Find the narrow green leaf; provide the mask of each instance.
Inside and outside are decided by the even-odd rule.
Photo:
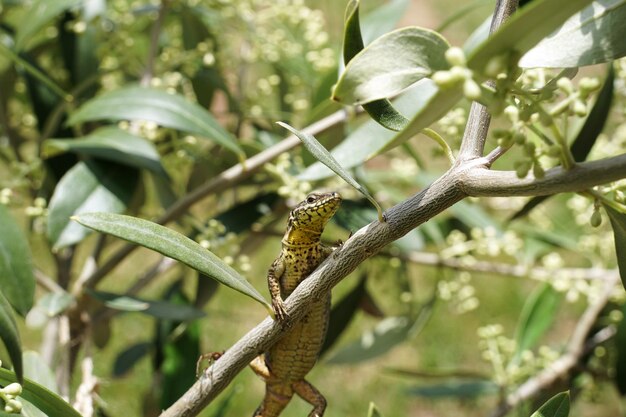
[[[566,417],[569,415],[570,405],[569,391],[565,391],[558,394],[554,396],[545,403],[536,411],[530,417]]]
[[[21,396],[42,411],[49,417],[82,417],[74,408],[59,396],[43,386],[25,377],[22,385],[23,389]],[[0,368],[0,384],[5,385],[18,381],[14,373]]]
[[[423,78],[430,76],[433,72],[445,69],[449,66],[444,55],[450,45],[440,35],[433,31],[416,27],[406,27],[389,33],[377,39],[352,58],[346,67],[333,91],[332,98],[336,101],[348,104],[361,104],[392,96],[396,94]]]
[[[219,258],[192,240],[181,234],[158,224],[145,220],[128,216],[110,213],[87,213],[72,217],[74,220],[86,227],[121,238],[156,251],[181,262],[197,270],[223,284],[250,297],[262,304],[271,312],[271,307],[249,282]]]
[[[604,203],[604,207],[610,220],[614,233],[614,239],[615,243],[618,267],[623,286],[626,288],[626,214],[617,211]]]
[[[58,184],[50,201],[47,229],[48,238],[53,245],[54,250],[77,243],[86,237],[91,231],[69,220],[71,216],[85,212],[102,211],[119,213],[125,211],[135,191],[139,178],[138,171],[129,167],[88,160],[77,164],[65,174]]]
[[[565,2],[550,0],[535,0],[515,13],[494,33],[483,43],[474,50],[468,58],[467,66],[471,69],[482,73],[491,58],[499,56],[521,56],[544,38],[549,35],[575,13],[592,3],[593,0],[570,0]]]
[[[499,390],[499,386],[493,382],[488,380],[477,380],[475,381],[452,381],[440,384],[422,386],[410,388],[408,391],[410,395],[431,398],[453,397],[456,398],[472,398],[492,394],[496,394]]]
[[[45,0],[36,0],[28,6],[28,19],[21,19],[21,23],[17,28],[16,39],[16,50],[23,50],[27,42],[32,36],[37,34],[43,27],[49,24],[58,16],[66,10],[81,3],[81,0],[57,0],[53,1]]]
[[[146,300],[136,297],[99,291],[89,291],[89,294],[94,298],[102,302],[108,307],[116,310],[141,312],[154,317],[167,320],[182,321],[187,321],[197,319],[205,316],[204,312],[189,305],[172,304],[166,301],[162,301]]]
[[[33,269],[30,250],[27,239],[6,206],[0,204],[0,289],[7,298],[10,303],[20,315],[24,316],[33,305],[35,286],[35,279],[33,273]]]
[[[559,293],[548,283],[545,283],[534,290],[525,303],[519,318],[516,331],[517,350],[514,357],[519,357],[524,350],[532,349],[552,324],[556,316],[561,297]]]
[[[373,330],[364,332],[359,340],[351,343],[339,350],[328,359],[328,363],[337,364],[346,364],[362,362],[379,356],[387,352],[400,343],[407,339],[414,322],[407,317],[390,317],[381,321]]]
[[[222,395],[223,399],[215,406],[215,410],[209,417],[227,417],[232,414],[228,412],[232,405],[235,400],[236,395],[241,394],[241,390],[237,389],[235,386],[234,389],[230,389],[227,393]]]
[[[138,343],[131,346],[122,351],[115,359],[113,370],[113,376],[120,377],[127,373],[137,362],[149,353],[153,348],[153,343],[145,342]]]
[[[162,126],[195,134],[213,141],[236,153],[241,160],[246,158],[236,139],[219,124],[208,111],[197,104],[189,101],[183,96],[176,94],[170,94],[164,91],[136,86],[132,86],[105,93],[87,102],[71,115],[67,123],[71,125],[96,120],[143,120],[152,121]]]
[[[132,134],[115,126],[107,126],[96,130],[83,138],[63,139],[48,139],[43,144],[43,153],[45,157],[51,157],[63,152],[70,151],[82,155],[108,160],[139,169],[146,169],[163,176],[168,176],[160,161],[160,157],[154,145],[148,141]]]
[[[75,299],[73,295],[64,291],[47,293],[38,300],[36,307],[40,309],[49,317],[54,317],[64,312],[74,303]]]
[[[21,381],[23,377],[23,371],[21,345],[17,326],[13,316],[13,311],[9,303],[1,291],[0,292],[0,338],[4,344],[11,360],[18,379]]]
[[[358,309],[362,300],[366,293],[366,275],[361,276],[357,285],[346,295],[332,307],[330,314],[329,324],[325,339],[321,349],[320,356],[324,354],[336,341],[350,323]]]
[[[614,344],[616,351],[616,353],[614,361],[615,373],[613,377],[614,382],[618,390],[622,397],[626,395],[626,318],[626,304],[623,304],[621,310],[623,318],[617,327],[617,331],[614,340]]]
[[[353,0],[347,5],[345,22],[343,52],[343,57],[346,64],[350,62],[354,56],[358,54],[364,47],[364,43],[361,34],[361,30],[359,22],[359,0]],[[387,99],[380,99],[364,104],[363,107],[372,118],[387,129],[398,131],[404,128],[409,121],[403,115],[399,113]],[[402,0],[403,4],[407,2]]]
[[[300,139],[308,150],[314,155],[316,159],[328,167],[350,185],[366,197],[376,208],[378,212],[378,218],[380,222],[384,221],[384,215],[380,206],[364,187],[359,184],[333,157],[317,140],[314,136],[305,132],[301,132],[287,124],[282,122],[276,122],[281,126],[290,131]]]
[[[370,402],[369,405],[368,413],[368,417],[382,417],[382,415],[376,406],[373,402]]]
[[[39,353],[32,351],[26,351],[23,353],[24,373],[25,377],[41,385],[54,393],[58,393],[58,387],[56,381],[56,377],[54,373],[39,354]]]
[[[603,1],[595,1],[587,7],[572,16],[561,26],[550,35],[546,37],[522,57],[519,63],[520,67],[526,68],[533,67],[550,67],[554,68],[577,67],[607,62],[623,57],[626,53],[626,0],[605,0]]]

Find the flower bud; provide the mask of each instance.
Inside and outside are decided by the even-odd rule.
[[[466,65],[466,60],[465,55],[462,49],[458,47],[450,47],[445,53],[445,57],[448,63],[452,66],[462,66],[462,67]]]
[[[491,77],[495,77],[502,73],[506,71],[507,63],[505,58],[502,54],[491,58],[485,67],[484,72],[487,76]]]
[[[3,392],[8,395],[15,397],[21,395],[22,391],[22,386],[18,383],[11,383],[2,389]]]
[[[535,162],[533,166],[533,174],[535,178],[540,179],[544,178],[545,176],[545,171],[541,165],[537,162]]]
[[[481,96],[481,90],[479,85],[473,79],[469,78],[464,81],[463,88],[464,96],[471,100],[478,100]]]
[[[583,117],[587,115],[587,108],[584,102],[578,99],[574,101],[573,106],[573,110],[574,114],[580,117]]]
[[[531,166],[530,162],[525,160],[526,161],[521,161],[517,163],[516,164],[516,175],[521,179],[526,177],[531,167]]]
[[[572,83],[570,79],[565,77],[563,77],[558,80],[557,81],[556,85],[557,83],[558,88],[567,93],[570,94],[573,92],[573,87]]]

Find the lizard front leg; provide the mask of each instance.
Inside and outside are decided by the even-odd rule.
[[[278,321],[283,322],[287,317],[287,313],[281,295],[281,289],[279,280],[285,271],[285,263],[281,254],[274,262],[273,262],[268,272],[268,285],[271,297],[273,311]]]

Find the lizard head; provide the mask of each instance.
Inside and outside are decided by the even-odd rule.
[[[289,224],[292,228],[321,234],[325,226],[340,206],[342,199],[339,193],[335,192],[323,193],[314,193],[309,194],[306,199],[296,206],[291,212],[289,219]]]

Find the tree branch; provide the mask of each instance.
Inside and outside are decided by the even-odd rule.
[[[473,168],[477,162],[469,162],[461,166],[452,169],[418,194],[386,211],[386,222],[373,222],[358,231],[296,288],[286,301],[286,306],[291,324],[299,320],[306,312],[313,301],[321,298],[365,260],[379,252],[383,247],[399,238],[442,211],[465,197],[458,185],[458,180],[463,174],[464,170]],[[163,417],[186,417],[196,415],[228,385],[235,375],[248,365],[252,359],[268,349],[287,329],[267,318],[224,353],[178,401],[160,415]]]
[[[572,169],[567,170],[561,167],[557,167],[546,171],[544,179],[537,179],[531,176],[521,179],[512,171],[497,171],[485,169],[465,170],[466,176],[461,179],[461,186],[464,192],[471,196],[477,197],[482,196],[531,196],[548,195],[563,192],[578,192],[603,184],[618,180],[626,177],[626,153],[617,156],[594,161],[575,164]]]
[[[442,258],[438,253],[422,252],[413,251],[408,253],[402,253],[397,255],[385,254],[387,256],[396,257],[402,260],[426,266],[443,267],[464,271],[503,275],[519,278],[529,277],[541,280],[546,280],[554,275],[554,270],[542,267],[512,264],[497,262],[481,261],[477,260],[471,263],[464,262],[461,258]],[[619,275],[619,271],[616,269],[593,268],[559,268],[558,271],[573,279],[600,280],[615,280]]]
[[[457,160],[463,161],[481,157],[483,156],[484,149],[490,122],[490,116],[486,107],[476,102],[472,102],[468,119]],[[494,16],[491,23],[490,30],[490,34],[496,31],[512,13],[514,13],[518,6],[518,0],[498,0],[495,7]]]

